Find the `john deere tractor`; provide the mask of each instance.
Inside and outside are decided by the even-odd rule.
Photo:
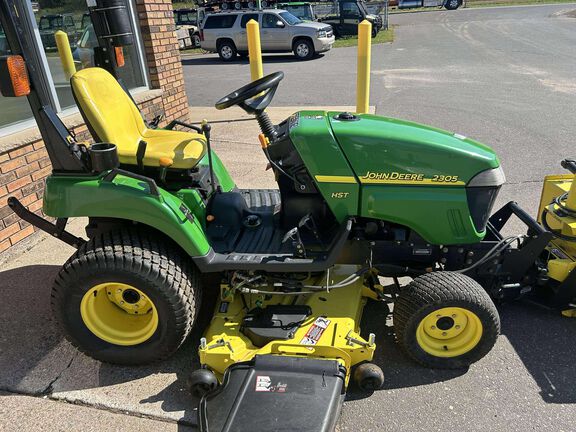
[[[133,100],[114,77],[115,56],[125,40],[105,31],[122,26],[121,8],[105,9],[109,2],[99,0],[91,15],[104,48],[96,54],[101,66],[78,71],[71,78],[72,91],[95,144],[77,142],[50,107],[32,50],[19,30],[20,2],[0,0],[0,18],[13,54],[0,60],[0,77],[3,96],[27,96],[54,169],[45,184],[44,211],[55,224],[30,212],[14,197],[8,203],[19,216],[77,249],[57,275],[52,292],[52,310],[66,337],[81,351],[103,362],[132,365],[161,360],[173,354],[187,338],[202,307],[202,295],[217,291],[216,309],[199,344],[200,369],[193,372],[187,384],[199,399],[200,430],[275,430],[332,431],[351,377],[365,391],[381,388],[383,371],[371,362],[375,349],[375,335],[361,332],[362,309],[368,300],[383,305],[382,326],[391,306],[397,343],[409,358],[432,368],[464,368],[484,357],[494,345],[501,327],[494,302],[527,297],[573,316],[576,287],[576,189],[572,174],[546,178],[537,221],[511,201],[491,216],[492,208],[505,177],[497,156],[491,148],[463,136],[419,124],[374,115],[303,110],[274,125],[265,112],[285,74],[279,71],[242,87],[215,103],[219,110],[237,105],[256,118],[260,128],[259,142],[278,182],[278,190],[239,189],[210,145],[211,124],[193,125],[174,120],[162,129],[144,120]],[[66,231],[66,221],[73,217],[88,217],[85,240]],[[503,236],[501,228],[514,215],[528,227],[521,235]],[[564,167],[576,173],[574,161],[563,161]],[[412,278],[409,284],[399,284],[399,277]]]

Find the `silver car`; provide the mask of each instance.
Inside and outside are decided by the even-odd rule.
[[[252,18],[259,23],[261,35],[261,47],[263,53],[284,52],[293,52],[298,59],[305,60],[310,59],[318,53],[330,50],[335,40],[331,25],[314,22],[304,22],[287,11],[278,9],[265,9],[260,11],[254,10],[222,12],[213,13],[206,16],[201,27],[201,47],[208,51],[217,52],[222,60],[231,61],[238,55],[244,56],[248,55],[248,47],[246,29],[246,25]]]

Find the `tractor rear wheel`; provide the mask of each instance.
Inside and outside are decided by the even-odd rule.
[[[415,278],[400,295],[394,306],[393,316],[396,339],[407,354],[416,361],[428,367],[450,369],[464,368],[484,357],[493,348],[500,331],[500,322],[497,310],[487,293],[476,281],[462,274],[450,272],[433,272]]]
[[[51,303],[54,316],[69,341],[84,353],[100,361],[126,365],[144,364],[166,358],[176,351],[187,337],[193,325],[200,302],[201,291],[199,274],[187,257],[168,241],[138,230],[127,230],[104,233],[85,244],[68,260],[59,273],[53,286]]]

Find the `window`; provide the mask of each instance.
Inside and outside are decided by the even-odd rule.
[[[30,107],[26,98],[9,98],[3,97],[0,93],[0,128],[32,117],[32,113]],[[11,54],[4,31],[0,22],[0,56],[8,55]]]
[[[302,23],[302,21],[300,19],[293,15],[289,12],[280,12],[280,16],[290,25],[294,25]]]
[[[30,35],[36,35],[33,39],[44,53],[40,61],[46,72],[51,77],[46,84],[53,97],[53,108],[58,111],[76,107],[71,91],[69,81],[64,72],[57,50],[55,35],[56,31],[62,31],[67,34],[74,61],[77,70],[94,66],[94,49],[98,43],[90,18],[85,0],[59,0],[55,2],[43,2],[40,8],[33,8],[31,2],[23,2],[22,10],[26,13],[22,20],[23,30]],[[14,127],[6,128],[17,123],[32,119],[32,114],[25,98],[4,98],[0,96],[0,136],[13,132]],[[119,70],[119,76],[130,89],[146,86],[142,55],[136,42],[134,46],[124,47],[125,61],[126,65]],[[0,31],[0,56],[9,53],[4,32]],[[132,0],[124,0],[130,11],[134,10]],[[35,22],[37,26],[37,32],[33,27]],[[50,8],[48,4],[56,5]]]
[[[234,14],[232,15],[212,15],[207,18],[204,27],[205,29],[226,28],[232,28],[238,15]]]
[[[183,11],[175,11],[175,18],[176,24],[177,26],[184,25],[192,25],[196,26],[197,25],[197,21],[196,12],[194,11],[185,12]]]
[[[258,14],[245,14],[242,16],[241,23],[241,28],[246,28],[247,23],[252,19],[258,22]]]
[[[341,3],[343,17],[360,17],[360,12],[358,7],[356,3],[351,2],[347,2],[345,3]]]
[[[266,13],[263,15],[262,22],[262,27],[265,28],[278,28],[278,24],[277,26],[278,21],[281,21],[279,17],[277,15],[273,14]]]

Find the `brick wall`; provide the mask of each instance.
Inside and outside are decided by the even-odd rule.
[[[51,172],[50,161],[42,139],[36,138],[0,153],[0,254],[19,242],[33,234],[37,229],[19,218],[7,205],[7,201],[10,196],[18,198],[25,207],[39,215],[44,217],[42,210],[42,203],[45,179]],[[145,119],[150,120],[164,110],[164,104],[162,94],[155,97],[146,98],[139,106]],[[75,134],[78,141],[88,142],[92,141],[87,128],[83,123],[69,129]],[[136,100],[140,99],[137,94]]]
[[[162,89],[164,93],[163,101],[166,119],[183,118],[188,116],[188,101],[185,93],[184,80],[178,43],[173,15],[172,0],[136,0],[137,13],[141,24],[141,31],[147,60],[150,79],[152,88]]]

